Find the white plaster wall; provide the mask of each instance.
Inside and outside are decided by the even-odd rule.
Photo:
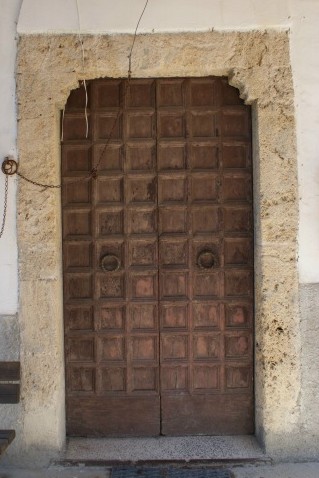
[[[292,12],[291,55],[292,62],[295,96],[297,131],[297,140],[300,208],[299,245],[299,279],[301,283],[319,283],[319,148],[319,13],[319,0],[291,0]]]
[[[9,154],[16,156],[16,134],[17,128],[16,124],[15,83],[16,27],[19,12],[22,0],[0,0],[0,106],[0,161],[1,165],[5,156]],[[4,234],[0,240],[0,315],[11,315],[17,313],[17,292],[18,288],[17,269],[17,251],[16,228],[16,203],[15,199],[16,193],[16,184],[15,179],[9,178],[9,190],[8,207],[6,225]],[[5,177],[0,171],[0,229],[2,222]]]

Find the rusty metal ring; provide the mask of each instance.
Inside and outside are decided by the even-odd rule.
[[[210,250],[202,250],[198,255],[197,260],[197,264],[199,268],[204,269],[212,269],[216,264],[217,263],[215,254]]]
[[[106,254],[101,258],[100,263],[101,267],[104,272],[112,272],[116,271],[120,268],[121,264],[120,260],[116,255],[112,254]]]
[[[12,175],[16,174],[18,169],[18,165],[17,162],[13,159],[8,158],[10,157],[6,157],[3,162],[1,168],[2,172],[7,175]]]

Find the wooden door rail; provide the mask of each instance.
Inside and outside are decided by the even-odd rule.
[[[0,362],[0,404],[14,404],[19,402],[20,396],[20,362]],[[10,444],[15,438],[15,430],[0,430],[0,455],[2,455]]]
[[[0,430],[0,455],[2,455],[8,447],[15,437],[15,430]]]
[[[13,404],[19,402],[20,392],[20,362],[0,362],[0,404]]]

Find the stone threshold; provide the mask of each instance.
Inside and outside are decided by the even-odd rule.
[[[270,458],[265,455],[255,437],[251,436],[188,436],[186,437],[165,437],[131,438],[71,438],[67,440],[66,448],[58,463],[66,465],[75,465],[82,464],[86,466],[112,466],[118,464],[172,464],[181,465],[185,464],[206,466],[213,465],[224,465],[228,463],[236,464],[257,463],[271,463]]]

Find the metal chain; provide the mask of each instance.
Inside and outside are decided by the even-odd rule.
[[[18,171],[17,170],[16,174],[23,179],[28,182],[36,186],[43,187],[44,189],[51,188],[51,189],[56,188],[61,188],[61,184],[55,185],[45,184],[32,180],[28,178]]]
[[[2,220],[2,224],[0,232],[0,238],[1,238],[4,232],[5,225],[6,219],[7,209],[8,191],[8,175],[6,175],[5,178],[5,187],[4,202],[4,206]]]

